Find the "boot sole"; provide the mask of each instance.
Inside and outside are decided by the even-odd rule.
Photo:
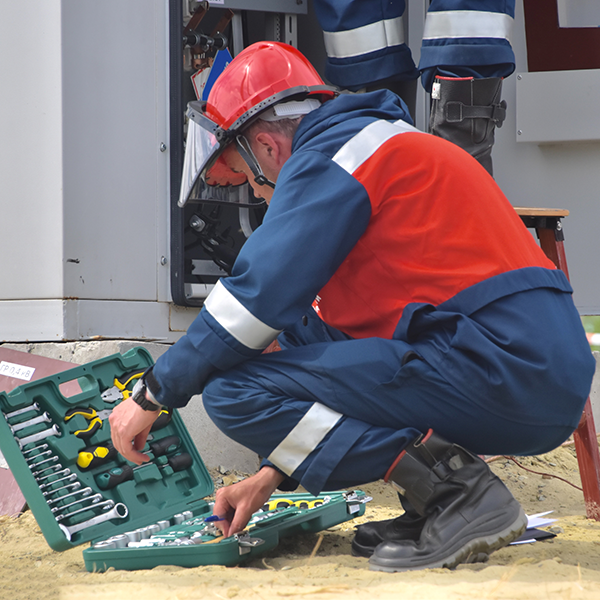
[[[455,568],[458,564],[465,563],[480,562],[476,559],[483,559],[491,553],[509,544],[520,536],[525,530],[527,526],[527,517],[520,507],[518,518],[512,524],[499,532],[473,538],[454,551],[450,548],[450,553],[440,558],[434,557],[432,561],[420,564],[406,564],[407,560],[402,564],[394,564],[394,559],[379,559],[375,556],[370,557],[369,568],[374,571],[393,572],[431,568]]]

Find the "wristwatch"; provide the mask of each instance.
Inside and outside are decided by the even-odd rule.
[[[143,410],[148,411],[158,411],[162,409],[161,405],[151,400],[148,400],[146,396],[147,386],[142,376],[135,385],[131,396],[133,401],[140,406]]]

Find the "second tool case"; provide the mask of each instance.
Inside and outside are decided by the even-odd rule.
[[[318,497],[300,493],[274,495],[261,511],[255,513],[244,532],[223,539],[212,518],[212,503],[207,499],[214,491],[213,482],[177,410],[163,410],[151,432],[144,451],[152,460],[140,466],[129,463],[110,445],[109,411],[130,394],[135,382],[153,361],[144,348],[135,348],[122,355],[116,354],[22,386],[8,393],[0,392],[0,448],[26,499],[49,545],[59,552],[88,542],[92,545],[82,552],[88,571],[103,571],[110,567],[127,570],[146,569],[165,564],[189,567],[213,564],[231,566],[276,547],[281,537],[304,532],[316,532],[363,514],[368,497],[359,491],[325,493]],[[73,382],[78,382],[77,392],[73,394]]]

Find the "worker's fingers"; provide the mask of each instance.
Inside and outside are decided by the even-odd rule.
[[[144,447],[146,443],[148,436],[152,426],[152,424],[147,427],[134,438],[133,448],[138,451],[141,451]],[[142,456],[146,456],[145,454]]]
[[[262,507],[282,480],[283,476],[270,467],[264,467],[256,474],[244,480],[229,486],[217,490],[213,513],[225,520],[216,523],[226,536],[243,531],[253,514]]]
[[[248,509],[248,507],[238,507],[236,510],[230,525],[228,535],[232,535],[239,532],[243,531],[251,518],[254,511]]]
[[[126,459],[138,465],[149,460],[148,456],[139,451],[143,448],[149,431],[158,415],[158,411],[145,411],[130,398],[120,403],[111,413],[109,420],[113,445]]]
[[[228,537],[230,534],[231,522],[235,513],[235,507],[229,501],[227,492],[229,488],[222,488],[217,491],[216,496],[215,503],[213,507],[213,514],[224,520],[215,522],[215,524],[221,531],[224,537]]]

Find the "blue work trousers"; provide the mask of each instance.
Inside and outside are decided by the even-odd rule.
[[[430,331],[413,344],[401,339],[353,339],[328,326],[313,313],[279,337],[283,351],[262,355],[212,377],[202,394],[206,410],[218,427],[229,437],[267,458],[284,449],[304,459],[287,470],[289,490],[299,483],[315,495],[324,490],[349,488],[382,478],[403,448],[430,427],[443,437],[478,454],[539,454],[550,450],[565,440],[576,427],[588,393],[595,364],[569,293],[549,289],[535,289],[501,298],[468,317],[458,313],[454,335],[445,324],[440,334]],[[304,438],[290,444],[291,437],[302,432],[301,422],[313,408],[325,406],[325,418],[336,421],[322,436],[304,431]],[[419,359],[434,347],[442,347],[446,338],[460,340],[442,361],[447,369],[450,360],[456,381],[452,385],[434,360]],[[477,347],[484,348],[489,357],[475,355]],[[464,379],[462,386],[456,384],[462,372]],[[266,460],[278,468],[282,465]]]

